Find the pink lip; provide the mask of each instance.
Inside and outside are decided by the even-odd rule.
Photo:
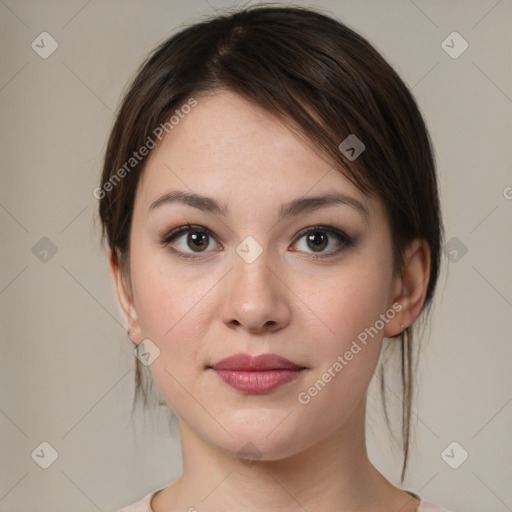
[[[299,376],[304,367],[301,367],[286,359],[275,354],[263,354],[255,356],[244,353],[237,353],[222,360],[208,367],[214,370],[217,375],[226,383],[236,389],[251,394],[260,394],[269,392],[293,380]]]

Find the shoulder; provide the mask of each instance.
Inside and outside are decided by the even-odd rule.
[[[418,507],[417,512],[451,512],[446,509],[433,504],[424,500],[420,498],[420,503]]]
[[[119,510],[116,512],[152,512],[150,504],[152,498],[157,491],[153,491],[135,503]],[[446,509],[437,506],[420,498],[420,503],[418,507],[417,512],[451,512]]]
[[[143,498],[136,502],[115,512],[152,512],[150,504],[152,498],[156,491],[150,493]]]

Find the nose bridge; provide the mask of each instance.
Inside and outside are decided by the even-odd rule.
[[[270,281],[270,276],[273,275],[269,267],[268,251],[263,251],[253,259],[247,259],[239,255],[240,246],[234,259],[233,292],[241,308],[249,310],[258,307],[261,309],[266,305],[273,301],[273,297],[275,293]]]
[[[289,307],[287,303],[286,290],[279,282],[273,270],[268,251],[263,249],[254,239],[246,239],[237,247],[236,252],[233,256],[233,269],[229,277],[223,308],[223,318],[224,322],[244,325],[248,330],[255,331],[271,326],[277,328],[284,326],[289,318]]]

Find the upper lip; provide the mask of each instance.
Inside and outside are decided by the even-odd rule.
[[[257,355],[253,355],[246,353],[236,353],[221,360],[209,366],[211,368],[218,370],[261,371],[283,369],[296,370],[304,368],[287,359],[275,354],[270,353]]]

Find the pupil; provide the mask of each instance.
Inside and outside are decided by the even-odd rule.
[[[197,232],[195,233],[189,233],[188,238],[188,242],[193,242],[193,246],[189,245],[193,250],[195,248],[202,249],[206,248],[208,244],[207,242],[205,243],[206,238],[206,234],[204,233],[198,234]]]
[[[325,248],[326,244],[326,236],[320,232],[316,232],[308,236],[308,243],[310,242],[315,246],[310,248],[318,249],[322,250],[321,249]]]

